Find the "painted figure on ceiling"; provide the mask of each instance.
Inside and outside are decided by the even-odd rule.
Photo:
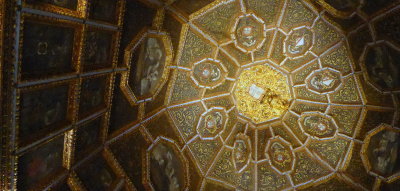
[[[140,89],[140,93],[141,95],[145,95],[154,91],[162,75],[163,62],[165,58],[164,59],[165,56],[163,52],[162,47],[159,43],[159,41],[155,38],[148,38],[146,42],[146,46],[144,54],[142,69],[143,74],[142,75]]]
[[[374,57],[373,60],[367,61],[367,67],[369,67],[372,75],[370,76],[374,82],[383,87],[384,88],[390,88],[399,87],[400,85],[400,70],[399,72],[400,66],[399,68],[400,63],[396,63],[396,59],[391,55],[388,48],[384,47],[374,47],[372,53]]]
[[[399,138],[398,133],[391,131],[386,131],[381,134],[380,139],[376,148],[373,149],[373,153],[375,158],[377,162],[372,164],[375,169],[385,175],[385,174],[389,174],[393,172],[394,167],[397,160],[399,147]]]
[[[181,165],[175,153],[172,149],[167,146],[163,144],[159,144],[154,147],[151,153],[151,180],[156,190],[158,190],[179,191],[183,185],[181,181],[181,177],[178,177],[182,170],[179,165]]]

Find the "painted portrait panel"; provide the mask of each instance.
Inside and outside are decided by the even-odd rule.
[[[118,1],[120,0],[93,0],[95,1],[91,1],[90,7],[89,18],[92,19],[106,22],[116,24],[118,11],[117,12],[118,5]]]
[[[70,85],[66,84],[61,85],[32,90],[21,93],[20,108],[20,119],[19,138],[23,140],[19,141],[24,143],[26,138],[31,139],[39,138],[47,133],[67,125],[68,96],[69,92],[69,86]]]
[[[84,117],[102,108],[106,107],[105,98],[108,85],[109,84],[107,76],[102,76],[98,77],[92,78],[87,78],[83,80],[81,87],[81,94],[79,108],[79,114],[80,118]]]
[[[102,30],[95,28],[89,28],[85,34],[85,43],[83,53],[83,58],[82,62],[84,71],[92,70],[104,68],[112,66],[113,48],[113,31]]]
[[[153,147],[150,153],[150,179],[155,190],[171,191],[175,191],[184,190],[185,184],[184,166],[180,158],[176,155],[180,154],[172,148],[170,144],[166,144],[161,142]]]
[[[78,162],[83,157],[91,151],[101,144],[101,136],[102,118],[100,117],[92,121],[86,123],[78,127],[76,132],[75,153],[76,162]]]
[[[58,25],[53,25],[42,22],[35,22],[27,19],[24,25],[23,36],[22,57],[21,76],[23,80],[35,79],[40,78],[48,77],[65,73],[69,73],[74,71],[73,62],[73,46],[75,29],[71,27]]]
[[[146,97],[151,95],[155,93],[158,85],[161,81],[162,75],[163,75],[166,58],[165,48],[163,43],[160,39],[152,37],[147,37],[144,41],[139,48],[133,54],[131,65],[131,69],[129,83],[132,89],[136,96],[141,97]]]
[[[64,136],[60,136],[53,140],[29,151],[20,157],[18,161],[18,173],[19,178],[17,186],[18,190],[29,190],[35,187],[39,184],[43,184],[47,179],[53,178],[63,170],[62,164],[63,156],[63,150]]]
[[[367,153],[368,158],[373,171],[383,176],[389,176],[399,171],[400,169],[400,134],[397,132],[389,130],[383,130],[371,137],[368,148]]]
[[[380,46],[371,47],[366,54],[365,63],[368,74],[371,81],[380,87],[386,90],[391,89],[400,88],[400,55],[397,51],[390,47],[383,44],[379,45]]]
[[[111,168],[107,163],[103,157],[99,155],[95,155],[93,158],[83,164],[81,168],[78,168],[77,173],[78,176],[82,182],[85,188],[89,191],[101,191],[112,190],[113,187],[115,187],[117,179],[118,178]]]
[[[26,2],[30,4],[37,4],[41,3],[53,5],[68,9],[75,10],[77,9],[78,1],[79,0],[27,0]]]

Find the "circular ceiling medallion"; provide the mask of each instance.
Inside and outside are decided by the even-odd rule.
[[[291,170],[294,163],[294,156],[292,152],[292,148],[291,148],[290,144],[280,137],[275,137],[272,139],[270,139],[267,147],[265,152],[268,157],[269,155],[269,157],[271,164],[281,172],[284,173]]]
[[[217,137],[223,131],[226,124],[227,118],[227,116],[225,110],[221,108],[211,108],[211,109],[203,114],[200,119],[197,128],[197,132],[202,139],[213,139]]]
[[[306,113],[302,113],[301,117],[299,119],[300,126],[303,128],[304,132],[310,136],[318,138],[329,138],[334,136],[337,130],[337,128],[332,118],[323,114],[318,112],[314,113],[304,112]]]
[[[266,36],[265,32],[266,28],[266,27],[262,19],[259,18],[253,14],[246,14],[248,15],[243,15],[237,18],[236,22],[233,28],[232,38],[234,39],[236,47],[242,51],[247,53],[255,50],[259,48],[264,43]]]
[[[194,64],[192,68],[192,80],[200,87],[208,88],[211,89],[221,84],[225,79],[227,73],[226,70],[222,65],[220,61],[212,59],[206,59]]]
[[[312,31],[308,28],[304,27],[300,28],[298,28],[291,31],[284,42],[285,46],[284,53],[289,57],[295,58],[298,57],[303,56],[310,48],[312,44],[313,40],[313,35]]]
[[[234,92],[239,112],[256,124],[272,120],[280,117],[285,112],[286,112],[290,104],[291,96],[289,92],[289,87],[287,77],[282,73],[268,65],[256,65],[242,71],[237,82]]]
[[[323,94],[325,93],[329,93],[335,91],[341,84],[342,83],[341,76],[340,72],[328,68],[324,68],[320,70],[316,70],[307,77],[306,82],[307,87],[312,91]]]

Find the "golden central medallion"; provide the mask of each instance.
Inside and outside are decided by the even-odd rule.
[[[238,109],[241,114],[250,119],[255,123],[260,123],[272,120],[280,117],[289,108],[291,97],[286,76],[278,71],[269,66],[263,65],[258,65],[243,71],[240,75],[234,93],[236,100]]]

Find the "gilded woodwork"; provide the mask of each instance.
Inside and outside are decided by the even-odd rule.
[[[292,190],[376,190],[396,187],[400,179],[399,96],[399,23],[396,19],[400,12],[398,1],[318,0],[224,0],[208,1],[164,0],[160,1],[140,0],[97,1],[93,0],[22,0],[21,4],[1,0],[1,41],[13,41],[1,47],[1,94],[10,94],[2,100],[3,118],[7,118],[1,140],[9,140],[2,147],[1,190],[41,190],[45,189],[88,190]],[[10,30],[4,23],[16,24]],[[10,77],[9,88],[2,88]],[[14,12],[3,15],[4,10]],[[5,40],[3,32],[10,38]]]

